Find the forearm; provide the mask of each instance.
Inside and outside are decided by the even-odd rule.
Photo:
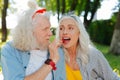
[[[44,64],[39,70],[32,74],[25,77],[25,80],[45,80],[45,79],[52,69],[52,67],[53,66],[49,65]],[[58,45],[55,41],[49,45],[49,49],[50,57],[48,58],[52,59],[52,61],[56,64],[58,62],[59,58],[58,47],[60,46],[60,42]]]
[[[50,65],[49,65],[44,64],[39,70],[30,75],[26,76],[24,80],[45,80],[46,76],[51,72],[52,68]]]

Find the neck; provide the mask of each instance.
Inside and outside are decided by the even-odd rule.
[[[71,47],[66,49],[67,52],[65,53],[69,56],[69,60],[66,60],[66,63],[74,70],[79,70],[79,67],[77,62],[76,59],[77,51],[76,53],[77,49],[77,45],[75,45]]]
[[[75,45],[71,47],[66,49],[71,60],[72,59],[76,58],[76,55],[77,45]]]

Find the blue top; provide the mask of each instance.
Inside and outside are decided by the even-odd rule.
[[[25,70],[29,61],[30,56],[30,52],[29,51],[27,52],[23,52],[13,47],[10,42],[7,42],[5,46],[3,48],[2,46],[1,52],[2,54],[1,55],[2,69],[4,77],[4,80],[24,80],[25,74]],[[104,57],[101,52],[92,47],[91,46],[89,53],[89,60],[88,64],[84,66],[81,62],[80,55],[77,56],[77,61],[80,67],[80,69],[82,76],[83,80],[120,80],[120,79],[112,70],[107,61]],[[57,70],[55,71],[53,71],[53,78],[54,76],[53,80],[66,80],[65,63],[64,54],[62,48],[60,48],[59,47],[60,59],[56,65],[57,66]]]
[[[2,68],[4,79],[5,80],[24,80],[25,74],[25,70],[28,64],[30,56],[30,52],[29,51],[27,52],[23,52],[15,48],[11,45],[11,42],[7,42],[5,46],[2,47],[1,52],[2,53],[1,56]],[[57,80],[64,80],[65,78],[65,71],[61,71],[66,69],[64,67],[57,67],[60,66],[60,64],[61,62],[63,66],[64,64],[64,55],[62,50],[61,48],[61,51],[59,47],[60,56],[61,60],[59,60],[57,66],[56,64],[57,68],[57,70],[55,71],[53,71],[54,76],[53,76],[54,78],[52,79]],[[57,75],[56,77],[56,74],[63,74],[63,76],[61,75]]]

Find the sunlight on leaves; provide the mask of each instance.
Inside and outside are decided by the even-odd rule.
[[[118,74],[119,78],[120,76],[120,71],[119,70],[115,68],[113,71]]]

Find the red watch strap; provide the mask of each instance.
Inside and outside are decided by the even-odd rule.
[[[44,64],[51,65],[53,70],[56,70],[57,69],[55,63],[51,60],[53,59],[48,59],[44,62],[46,63]]]

